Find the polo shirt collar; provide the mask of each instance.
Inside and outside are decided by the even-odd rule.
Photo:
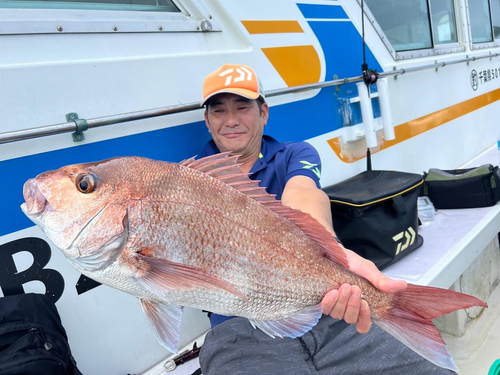
[[[220,153],[220,151],[213,140],[210,140],[206,145],[204,151],[203,149],[202,157],[216,154]]]
[[[268,164],[275,156],[278,152],[285,149],[284,145],[280,143],[270,136],[264,135],[262,139],[261,152],[258,159],[251,168],[250,173],[251,174],[258,172],[266,168]]]

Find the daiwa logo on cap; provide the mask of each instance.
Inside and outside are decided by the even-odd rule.
[[[236,68],[237,73],[239,73],[239,76],[234,79],[234,82],[238,82],[246,80],[251,81],[253,76],[251,71],[242,65],[240,68]],[[233,73],[234,69],[232,68],[231,68],[219,74],[219,76],[223,77],[229,74]],[[230,84],[233,77],[233,75],[229,75],[226,79],[225,84],[227,86]]]
[[[226,64],[221,67],[207,76],[203,83],[203,98],[201,105],[205,105],[208,99],[220,93],[230,93],[242,96],[249,99],[256,99],[260,97],[265,98],[262,86],[254,70],[248,66],[232,64]]]

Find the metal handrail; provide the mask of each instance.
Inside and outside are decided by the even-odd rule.
[[[89,119],[85,119],[89,129],[97,127],[138,120],[201,109],[199,102],[139,111],[101,117]],[[76,122],[70,120],[69,122],[9,132],[0,133],[0,144],[18,141],[40,137],[77,131],[78,129]],[[362,81],[363,76],[356,76],[354,77],[339,79],[323,82],[267,91],[265,93],[266,98],[282,95],[347,84]],[[474,57],[468,57],[450,61],[431,64],[379,73],[379,78],[391,77],[424,70],[441,68],[450,65],[478,60],[488,58],[499,57],[500,53],[490,54]]]

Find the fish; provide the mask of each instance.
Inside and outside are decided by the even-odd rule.
[[[443,340],[431,320],[456,310],[476,306],[487,307],[486,303],[475,297],[450,290],[409,284],[405,292],[386,294],[377,289],[367,280],[350,271],[345,252],[335,237],[310,215],[283,205],[241,170],[237,155],[226,152],[198,159],[192,158],[176,163],[137,157],[119,157],[91,163],[71,165],[42,173],[24,183],[22,210],[64,254],[73,267],[83,274],[101,283],[137,296],[159,342],[172,352],[176,354],[183,306],[189,306],[223,315],[245,317],[254,326],[274,338],[299,337],[313,328],[322,316],[322,300],[326,293],[346,283],[360,286],[362,297],[370,307],[372,321],[423,357],[439,366],[453,370],[458,370]]]

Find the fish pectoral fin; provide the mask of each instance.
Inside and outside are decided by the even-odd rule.
[[[155,335],[160,343],[172,353],[177,354],[178,350],[179,332],[182,315],[182,307],[178,305],[169,305],[163,302],[144,300],[146,299],[140,299],[141,305],[146,316],[153,327]]]
[[[320,304],[307,307],[296,314],[280,320],[266,320],[268,321],[250,319],[250,322],[254,328],[257,327],[273,338],[278,337],[282,338],[285,337],[295,338],[303,335],[314,327],[322,316],[322,305]]]
[[[219,278],[208,274],[198,268],[191,266],[166,260],[146,256],[136,252],[133,256],[138,258],[139,263],[146,264],[144,275],[135,278],[146,288],[161,297],[166,291],[175,290],[215,289],[222,289],[248,302],[248,298],[230,283]]]

